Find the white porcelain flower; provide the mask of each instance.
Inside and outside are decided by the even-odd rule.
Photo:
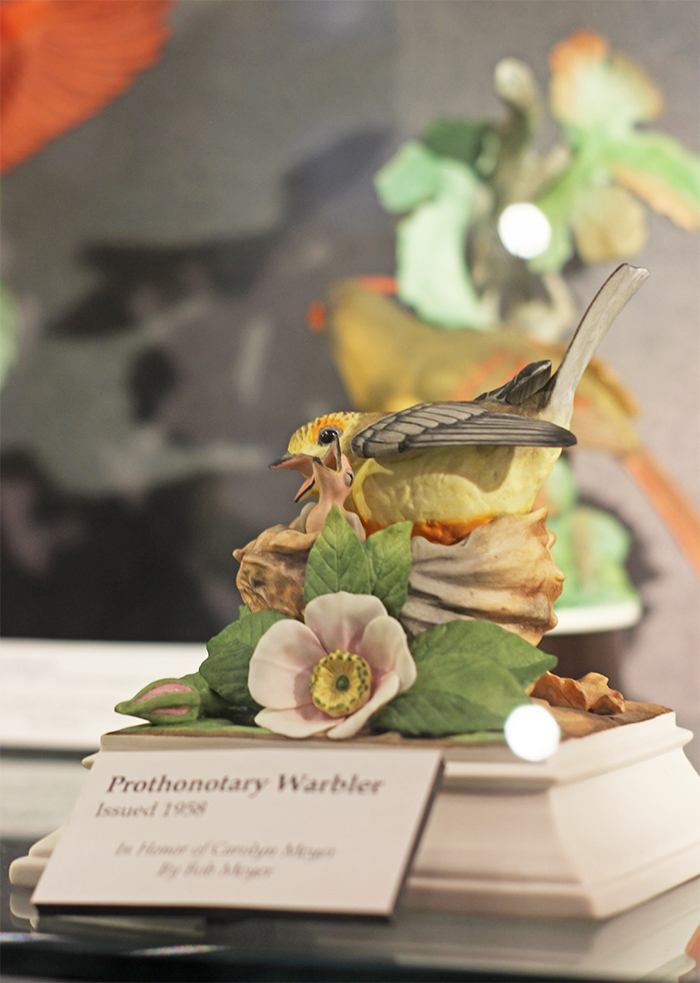
[[[316,597],[306,607],[304,624],[290,618],[275,623],[260,639],[250,662],[248,684],[251,696],[265,708],[254,718],[258,725],[285,736],[301,738],[325,732],[330,739],[343,739],[355,735],[373,714],[416,680],[416,667],[409,650],[405,632],[397,620],[389,616],[382,602],[374,596],[341,592]]]

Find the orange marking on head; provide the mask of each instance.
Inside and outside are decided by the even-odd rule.
[[[306,319],[308,327],[313,331],[319,333],[325,331],[327,324],[327,309],[325,304],[321,301],[314,301],[309,306],[306,313]]]
[[[397,290],[397,282],[396,278],[390,276],[376,275],[366,275],[358,278],[359,284],[366,289],[379,293],[389,294],[390,295],[396,294]]]
[[[340,428],[341,432],[345,430],[345,422],[342,416],[337,414],[329,414],[320,417],[314,421],[311,426],[312,427],[311,434],[313,441],[317,442],[320,431],[326,426],[336,426]]]

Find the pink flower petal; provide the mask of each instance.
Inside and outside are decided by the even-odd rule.
[[[363,657],[370,665],[374,676],[380,681],[387,672],[395,671],[398,675],[401,685],[401,691],[408,689],[416,679],[417,672],[415,663],[409,649],[405,631],[397,619],[387,616],[374,619],[368,624],[362,637],[357,654]]]
[[[312,669],[326,654],[313,632],[306,626],[295,620],[287,619],[277,622],[261,637],[251,659],[249,668],[248,687],[253,699],[263,706],[279,710],[291,708],[309,703],[309,682]]]
[[[400,681],[398,675],[394,672],[390,672],[382,681],[371,699],[356,712],[328,731],[328,737],[335,740],[349,738],[358,733],[371,716],[398,694],[400,687]]]
[[[296,709],[288,709],[284,710],[264,709],[255,716],[255,723],[259,726],[287,737],[296,738],[304,738],[329,730],[334,724],[337,718],[332,718],[317,710],[318,717],[307,712],[307,707]],[[311,709],[316,710],[313,704]]]
[[[378,598],[370,595],[357,595],[342,591],[334,594],[321,595],[310,602],[305,611],[305,623],[312,630],[327,653],[337,649],[357,653],[366,625],[377,617],[387,617],[385,606]]]

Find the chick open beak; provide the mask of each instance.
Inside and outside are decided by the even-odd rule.
[[[313,458],[307,455],[285,455],[268,466],[271,468],[278,469],[288,469],[295,470],[301,473],[306,479],[303,483],[294,499],[295,503],[311,491],[315,483],[313,473]]]
[[[342,468],[341,459],[341,451],[339,438],[336,437],[333,443],[323,458],[322,463],[325,468],[338,472],[340,472]]]

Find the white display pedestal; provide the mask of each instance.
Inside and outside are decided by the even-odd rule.
[[[500,760],[476,761],[478,750],[470,752],[471,760],[449,760],[443,784],[413,866],[404,903],[411,907],[534,917],[605,918],[643,902],[700,873],[700,779],[681,750],[692,734],[676,726],[674,713],[667,713],[652,719],[564,742],[550,759],[537,765],[519,761],[505,748],[498,748]]]
[[[693,735],[675,725],[675,714],[668,712],[654,718],[563,742],[550,758],[537,764],[520,760],[503,744],[476,745],[452,743],[445,746],[445,773],[400,903],[402,908],[521,916],[603,919],[633,907],[700,874],[700,779],[681,750]],[[115,732],[102,737],[102,750],[177,750],[275,745],[283,742],[273,737],[156,734]],[[52,845],[41,843],[10,869],[14,884],[35,883]],[[304,745],[328,748],[327,740],[306,741]],[[339,755],[345,745],[335,744]]]

